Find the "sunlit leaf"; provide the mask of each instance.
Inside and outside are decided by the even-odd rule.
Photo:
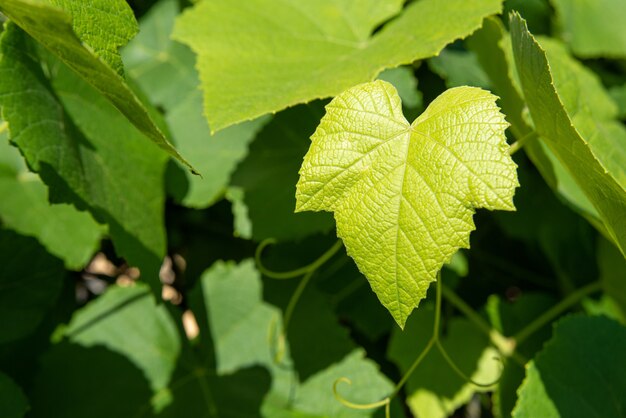
[[[312,139],[311,147],[303,163],[297,188],[297,211],[312,210],[334,211],[339,236],[378,296],[401,327],[424,295],[440,268],[460,248],[469,248],[469,234],[474,228],[472,217],[476,208],[514,210],[512,199],[517,185],[516,166],[509,156],[504,134],[507,124],[495,103],[496,97],[479,88],[463,87],[451,89],[441,95],[411,125],[404,117],[396,90],[387,82],[377,81],[355,87],[341,94],[327,106],[327,112]]]
[[[447,44],[458,38],[466,36],[479,27],[484,17],[500,12],[501,0],[449,0],[445,4],[435,0],[423,0],[411,3],[392,21],[372,36],[375,27],[401,12],[402,0],[372,0],[350,1],[322,0],[303,2],[296,0],[283,1],[278,4],[269,0],[250,1],[235,8],[229,1],[201,1],[179,18],[174,33],[174,38],[191,46],[198,55],[198,65],[205,97],[205,111],[212,129],[216,130],[300,103],[336,95],[354,85],[374,79],[380,71],[435,55]]]

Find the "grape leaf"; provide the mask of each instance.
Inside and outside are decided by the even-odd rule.
[[[106,63],[120,75],[124,73],[122,60],[118,49],[125,45],[135,36],[138,31],[137,23],[132,10],[127,2],[123,0],[47,0],[50,4],[66,12],[71,18],[72,29],[81,41],[89,46],[94,55]]]
[[[66,329],[64,329],[64,334],[72,343],[87,347],[102,345],[112,351],[124,356],[145,374],[154,392],[164,389],[168,384],[176,366],[181,349],[177,328],[163,304],[157,305],[145,283],[130,287],[109,287],[105,293],[75,313]]]
[[[19,386],[18,386],[7,376],[4,373],[0,372],[0,415],[4,418],[22,418],[29,408],[27,399]]]
[[[0,344],[16,340],[29,334],[36,328],[45,316],[47,311],[53,307],[60,293],[66,275],[61,261],[48,253],[34,238],[24,237],[8,230],[0,229],[0,295]]]
[[[626,8],[626,3],[622,0],[551,0],[555,8],[563,39],[568,43],[575,54],[585,58],[601,57],[618,58],[626,58]]]
[[[623,216],[626,211],[626,190],[608,171],[607,167],[601,163],[593,153],[589,143],[574,126],[570,117],[554,86],[546,54],[528,31],[523,20],[515,13],[511,18],[511,35],[516,64],[525,98],[537,131],[579,186],[601,216],[609,237],[620,247],[622,254],[626,255],[626,220]]]
[[[493,85],[495,93],[499,95],[502,108],[511,124],[510,130],[515,133],[516,138],[522,138],[533,135],[533,128],[524,116],[525,106],[514,61],[510,38],[504,29],[502,23],[496,19],[490,18],[485,20],[483,27],[469,38],[467,43],[471,50],[475,52],[483,68],[488,75]],[[600,231],[605,231],[605,227],[596,209],[560,162],[542,141],[531,139],[524,145],[524,150],[541,174],[548,185],[556,192],[575,210],[582,215]]]
[[[96,223],[88,212],[81,212],[68,204],[59,204],[51,205],[48,201],[48,190],[37,174],[29,172],[23,159],[18,150],[10,145],[5,135],[0,133],[0,196],[0,218],[5,227],[27,236],[34,236],[52,254],[62,259],[68,269],[80,270],[85,266],[99,245],[104,228]]]
[[[201,281],[202,291],[215,347],[217,370],[220,374],[231,373],[243,367],[257,364],[272,365],[271,350],[268,344],[273,321],[274,333],[280,331],[279,312],[275,307],[263,302],[260,276],[250,259],[239,264],[218,262],[203,274]],[[266,350],[258,349],[265,346]]]
[[[514,210],[512,198],[518,184],[515,164],[509,156],[504,133],[507,124],[495,103],[496,97],[478,88],[460,87],[443,92],[411,126],[403,116],[400,100],[395,89],[387,82],[378,81],[357,86],[339,95],[326,107],[327,111],[312,139],[311,147],[304,159],[296,192],[297,202],[296,210],[334,211],[338,234],[342,238],[349,254],[370,282],[374,291],[401,327],[412,310],[417,306],[441,267],[461,247],[469,248],[469,234],[474,228],[472,217],[476,208]]]
[[[348,355],[341,361],[311,377],[302,385],[294,402],[294,409],[320,417],[363,417],[371,416],[374,411],[360,411],[347,408],[332,397],[332,384],[341,377],[346,377],[352,381],[353,385],[342,385],[338,388],[343,397],[357,403],[366,403],[381,399],[392,391],[392,383],[381,374],[375,362],[365,358],[364,350],[358,349]]]
[[[435,55],[448,43],[468,35],[480,26],[483,18],[501,11],[501,0],[450,0],[443,3],[438,0],[423,0],[410,3],[403,12],[374,35],[370,36],[375,27],[400,12],[401,0],[360,0],[320,0],[307,2],[284,0],[277,4],[271,0],[253,0],[234,8],[228,0],[201,2],[182,14],[175,27],[174,38],[189,45],[198,55],[198,66],[204,91],[205,111],[212,129],[218,130],[235,123],[316,99],[334,96],[353,85],[372,80],[383,70]]]
[[[49,188],[51,201],[72,203],[80,208],[88,208],[96,219],[107,223],[117,251],[131,263],[143,270],[144,276],[159,288],[158,273],[165,250],[163,175],[168,156],[155,147],[148,146],[147,138],[124,118],[113,106],[73,72],[48,54],[43,57],[48,59],[43,65],[52,77],[51,81],[45,77],[41,63],[35,61],[37,55],[32,52],[32,44],[25,33],[12,24],[2,35],[2,58],[0,62],[0,103],[3,119],[9,123],[10,139],[17,144],[30,168],[38,173]]]
[[[129,87],[123,77],[114,69],[98,58],[91,49],[83,45],[81,40],[73,30],[70,15],[64,11],[43,2],[34,2],[22,0],[3,0],[0,4],[0,11],[21,28],[60,59],[105,97],[140,131],[158,146],[193,170],[193,169],[168,141],[164,135],[154,122],[141,102]],[[93,33],[96,38],[103,32],[110,31],[109,27],[89,26],[95,23],[87,16],[78,20],[75,24],[84,34]],[[125,25],[120,20],[117,24],[126,32],[125,38],[132,29],[128,27],[128,18]],[[103,45],[98,42],[96,48],[111,48],[111,43],[106,41]],[[116,15],[114,19],[96,20],[100,24],[118,20]],[[71,6],[75,13],[79,14],[79,5]],[[72,0],[54,0],[68,4],[73,4]],[[109,0],[98,0],[101,6]],[[106,10],[114,6],[108,5],[101,10]],[[105,59],[108,53],[103,52]],[[111,61],[116,59],[110,56]],[[80,3],[92,3],[86,1]]]
[[[626,328],[614,321],[602,316],[593,317],[571,316],[557,323],[552,339],[545,345],[543,349],[527,367],[526,377],[519,391],[519,399],[513,411],[513,418],[556,417],[587,417],[591,416],[611,418],[623,417],[626,410],[626,376],[623,372],[626,368]]]

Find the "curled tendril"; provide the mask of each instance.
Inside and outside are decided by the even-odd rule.
[[[465,374],[456,364],[449,355],[441,343],[437,340],[435,344],[446,362],[455,373],[462,379],[478,387],[483,388],[489,388],[493,386],[499,382],[502,376],[503,370],[503,362],[501,357],[494,357],[493,360],[497,361],[500,365],[500,369],[498,377],[492,382],[487,383],[483,383],[477,382]]]
[[[382,406],[386,406],[387,417],[389,410],[389,406],[391,399],[389,396],[380,401],[364,404],[351,402],[338,393],[338,387],[339,383],[346,383],[352,386],[352,381],[346,377],[341,377],[334,382],[333,387],[333,393],[336,399],[345,406],[346,406],[352,409],[362,410],[373,409],[378,408]]]
[[[347,400],[339,394],[337,387],[339,383],[343,383],[352,384],[351,380],[346,377],[342,377],[336,380],[333,385],[333,393],[336,399],[342,404],[347,407],[361,410],[378,408],[385,405],[385,417],[390,418],[390,405],[391,401],[399,392],[418,366],[435,345],[446,362],[457,375],[467,382],[481,388],[489,388],[498,383],[502,377],[503,367],[503,362],[501,357],[493,357],[501,366],[499,376],[494,382],[486,383],[476,382],[464,373],[456,364],[449,355],[443,346],[440,341],[440,323],[441,309],[442,289],[441,276],[439,272],[437,279],[435,315],[432,334],[426,345],[419,354],[407,371],[396,385],[392,393],[381,401],[364,404],[355,403]]]
[[[261,258],[263,250],[270,245],[276,244],[277,240],[269,238],[261,242],[257,248],[255,254],[255,260],[257,267],[262,274],[273,279],[292,279],[315,271],[339,251],[343,245],[341,240],[337,240],[337,242],[316,260],[305,266],[294,270],[282,272],[276,272],[266,268],[262,262]]]

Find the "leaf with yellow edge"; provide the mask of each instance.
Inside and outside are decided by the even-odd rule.
[[[518,183],[515,164],[509,154],[504,132],[508,125],[495,103],[497,97],[479,88],[461,87],[448,90],[433,101],[423,114],[411,124],[404,118],[400,99],[394,87],[383,80],[359,85],[337,96],[326,108],[326,113],[312,138],[312,143],[303,163],[297,188],[297,211],[333,211],[337,222],[337,230],[350,255],[367,278],[382,304],[388,309],[398,324],[403,327],[408,316],[426,295],[427,289],[441,267],[460,248],[469,248],[469,234],[475,227],[472,218],[476,208],[515,210],[512,199]]]

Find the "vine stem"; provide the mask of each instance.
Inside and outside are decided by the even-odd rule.
[[[505,336],[495,329],[480,315],[453,291],[445,285],[442,285],[443,294],[447,301],[449,302],[461,312],[482,332],[489,338],[491,342],[505,357],[509,357],[522,366],[526,365],[527,360],[514,350],[518,343],[516,339]]]
[[[579,302],[580,300],[589,295],[602,289],[602,284],[598,281],[596,281],[578,289],[530,323],[520,331],[514,335],[513,339],[519,344],[523,342],[531,335]]]
[[[349,401],[342,397],[338,392],[337,387],[339,383],[344,382],[350,384],[352,383],[346,376],[336,380],[333,386],[333,392],[336,399],[344,405],[353,409],[372,409],[385,406],[385,414],[386,418],[390,418],[390,402],[399,392],[419,365],[435,345],[444,359],[455,373],[465,380],[480,387],[490,387],[497,383],[500,377],[495,381],[487,384],[475,382],[459,369],[440,342],[440,327],[442,296],[442,288],[443,288],[440,271],[436,282],[436,293],[435,316],[433,323],[433,332],[426,345],[419,354],[407,371],[396,385],[390,395],[379,401],[366,404],[360,404]]]
[[[8,128],[8,124],[5,120],[5,122],[0,123],[0,134],[4,133]]]
[[[521,149],[522,149],[525,144],[531,140],[537,137],[537,136],[536,132],[532,131],[522,137],[512,144],[511,145],[509,149],[509,154],[512,155],[519,151]]]
[[[260,243],[255,252],[255,260],[257,267],[262,274],[273,279],[289,279],[305,275],[316,270],[337,253],[343,245],[342,240],[337,240],[334,245],[330,248],[317,259],[311,263],[303,267],[294,270],[282,272],[275,272],[265,267],[261,260],[263,250],[268,246],[276,243],[276,239],[266,239]]]

